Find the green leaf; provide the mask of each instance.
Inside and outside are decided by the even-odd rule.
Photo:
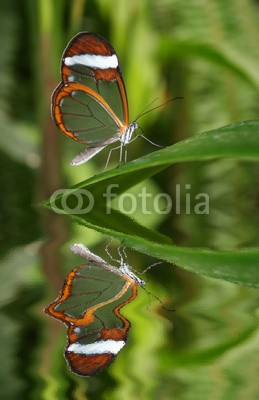
[[[259,287],[259,249],[248,249],[236,251],[215,251],[207,249],[200,249],[182,248],[170,245],[171,239],[156,232],[143,227],[131,218],[114,210],[107,211],[104,195],[109,185],[118,185],[116,193],[121,193],[137,183],[149,177],[176,162],[206,160],[217,158],[230,158],[259,160],[259,121],[247,121],[230,125],[198,135],[169,147],[155,152],[117,168],[93,177],[79,184],[67,191],[66,210],[62,201],[62,196],[56,196],[54,210],[66,214],[76,222],[82,225],[102,233],[125,241],[125,245],[132,247],[139,251],[169,262],[192,272],[236,283],[255,287]],[[77,196],[81,196],[81,189],[86,189],[93,195],[94,205],[90,211],[82,214],[73,212],[78,203]],[[87,207],[89,202],[87,197],[82,203],[82,208]],[[47,202],[45,206],[52,208],[54,203]]]
[[[79,189],[87,189],[95,196],[97,196],[104,200],[103,194],[106,192],[108,185],[115,184],[120,186],[115,192],[119,194],[147,178],[152,176],[173,164],[180,162],[208,160],[218,158],[229,158],[244,159],[256,161],[259,160],[259,120],[248,121],[240,122],[206,132],[179,142],[173,145],[149,154],[145,156],[110,170],[94,176],[76,185],[67,192],[72,193]]]
[[[255,287],[259,287],[259,249],[246,249],[235,251],[215,251],[207,249],[202,249],[179,247],[170,244],[170,238],[140,226],[132,219],[114,210],[108,216],[105,211],[96,206],[93,211],[86,215],[81,215],[67,214],[75,222],[86,227],[123,241],[124,245],[135,249],[140,252],[171,263],[183,268],[191,272],[196,273],[214,278],[221,279],[238,284]]]

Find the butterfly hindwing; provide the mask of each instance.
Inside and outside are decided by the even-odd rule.
[[[107,103],[102,104],[100,101],[100,96],[91,89],[77,83],[67,83],[62,88],[62,90],[57,93],[55,105],[55,117],[59,128],[69,136],[78,141],[94,147],[101,143],[105,145],[106,141],[110,142],[118,140],[118,137],[120,129],[120,122],[114,114]]]

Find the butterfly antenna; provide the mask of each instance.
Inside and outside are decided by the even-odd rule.
[[[146,287],[143,286],[143,290],[147,293],[147,295],[152,297],[156,300],[158,301],[161,306],[163,310],[171,312],[175,312],[175,309],[169,309],[165,307],[161,299],[153,293],[148,291],[146,288]]]
[[[150,296],[152,297],[159,302],[161,306],[165,311],[174,312],[176,311],[173,309],[169,309],[164,306],[162,300],[157,296],[153,293],[148,291],[145,286],[144,288],[143,286],[144,291]],[[156,262],[149,266],[143,271],[139,274],[146,274],[147,271],[156,266],[164,263],[166,261],[158,261],[160,262]],[[146,280],[147,282],[149,281],[147,280]]]
[[[144,114],[142,113],[146,111],[144,110],[146,110],[155,103],[158,99],[158,97],[156,98],[150,103],[145,107],[143,109],[137,116],[135,120],[136,121],[138,121],[136,120]]]
[[[145,111],[140,113],[135,120],[136,121],[141,117],[146,114],[154,110],[162,107],[175,100],[182,99],[184,98],[182,97],[178,97],[170,99],[169,100],[161,104],[160,104],[157,106]],[[151,105],[158,99],[156,98],[149,106],[145,107],[145,109],[144,110],[148,108]]]

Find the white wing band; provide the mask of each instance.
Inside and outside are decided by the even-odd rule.
[[[89,54],[81,54],[79,55],[75,55],[71,57],[66,57],[64,60],[65,65],[70,66],[72,66],[76,64],[80,64],[91,68],[105,69],[112,68],[117,68],[118,66],[118,59],[116,55],[114,53],[112,56],[108,56]]]
[[[91,344],[86,344],[74,343],[68,346],[67,350],[68,352],[72,352],[76,354],[89,355],[110,353],[115,355],[124,347],[125,343],[124,341],[117,341],[109,339],[110,340],[102,340],[95,342]]]

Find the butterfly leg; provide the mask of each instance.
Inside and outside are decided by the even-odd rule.
[[[124,264],[127,259],[127,255],[125,250],[125,246],[123,246],[123,241],[118,248],[117,251],[120,257],[120,262],[121,266]]]
[[[111,155],[114,150],[121,149],[121,145],[116,147],[115,147],[111,149],[108,155],[104,170],[106,170],[108,166],[111,156]]]
[[[125,147],[124,156],[124,161],[126,164],[127,160],[127,155],[128,153],[126,148]]]
[[[125,244],[124,246],[125,239],[124,238],[117,249],[117,251],[121,259],[127,259],[126,248]]]
[[[139,137],[141,137],[147,141],[151,144],[155,146],[160,148],[164,148],[165,146],[158,145],[158,144],[153,142],[145,136],[144,135],[143,133],[141,133],[137,134],[133,139],[131,139],[129,143],[131,143],[137,139]]]
[[[121,142],[120,148],[120,152],[119,165],[122,163],[123,149],[123,142]]]
[[[111,243],[113,239],[111,239],[108,243],[105,248],[105,252],[107,253],[111,260],[120,264],[120,260],[118,260],[112,257],[112,256],[109,250],[110,243]]]
[[[165,148],[167,146],[162,146],[152,141],[145,136],[143,135],[145,134],[138,134],[140,135],[137,135],[141,137],[154,146],[161,148]]]

